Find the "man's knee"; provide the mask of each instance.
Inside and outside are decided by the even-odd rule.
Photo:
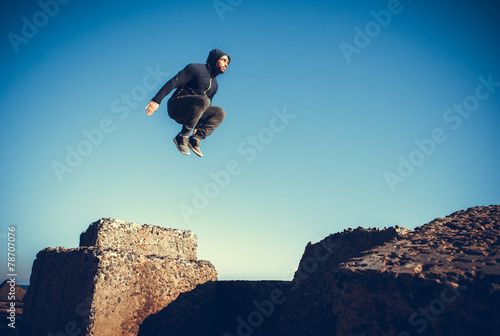
[[[214,106],[214,113],[218,119],[222,121],[226,117],[226,113],[224,109],[223,108]]]

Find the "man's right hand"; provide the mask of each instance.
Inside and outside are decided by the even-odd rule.
[[[151,115],[158,109],[159,105],[159,104],[153,101],[150,101],[148,105],[145,107],[146,111],[146,113],[149,117]]]

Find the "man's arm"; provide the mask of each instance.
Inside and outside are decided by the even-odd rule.
[[[190,81],[193,77],[193,70],[190,64],[182,70],[175,76],[167,82],[165,84],[158,92],[155,96],[146,107],[146,113],[148,116],[152,114],[157,110],[159,105],[164,98],[174,89],[183,85]]]

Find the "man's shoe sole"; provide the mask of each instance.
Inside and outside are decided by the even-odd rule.
[[[173,140],[176,146],[180,153],[181,152],[182,154],[189,155],[190,155],[189,151],[186,152],[182,151],[176,139],[176,136]]]
[[[203,157],[203,154],[202,153],[197,151],[191,144],[192,143],[188,142],[188,146],[197,156],[202,157]]]

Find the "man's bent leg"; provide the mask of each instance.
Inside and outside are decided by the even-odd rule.
[[[188,136],[199,121],[204,113],[210,105],[210,99],[205,96],[198,95],[196,96],[188,96],[170,99],[168,103],[168,113],[170,117],[183,126],[180,135],[183,136]]]
[[[200,141],[210,135],[222,122],[226,115],[225,111],[221,107],[210,106],[206,110],[202,116],[199,120],[196,126],[195,130],[193,134],[189,139],[188,145],[195,154],[201,157],[203,156],[200,147]]]
[[[214,106],[209,106],[205,111],[201,117],[196,125],[196,132],[194,137],[200,140],[205,138],[211,134],[222,122],[226,116],[226,112],[220,107]]]

